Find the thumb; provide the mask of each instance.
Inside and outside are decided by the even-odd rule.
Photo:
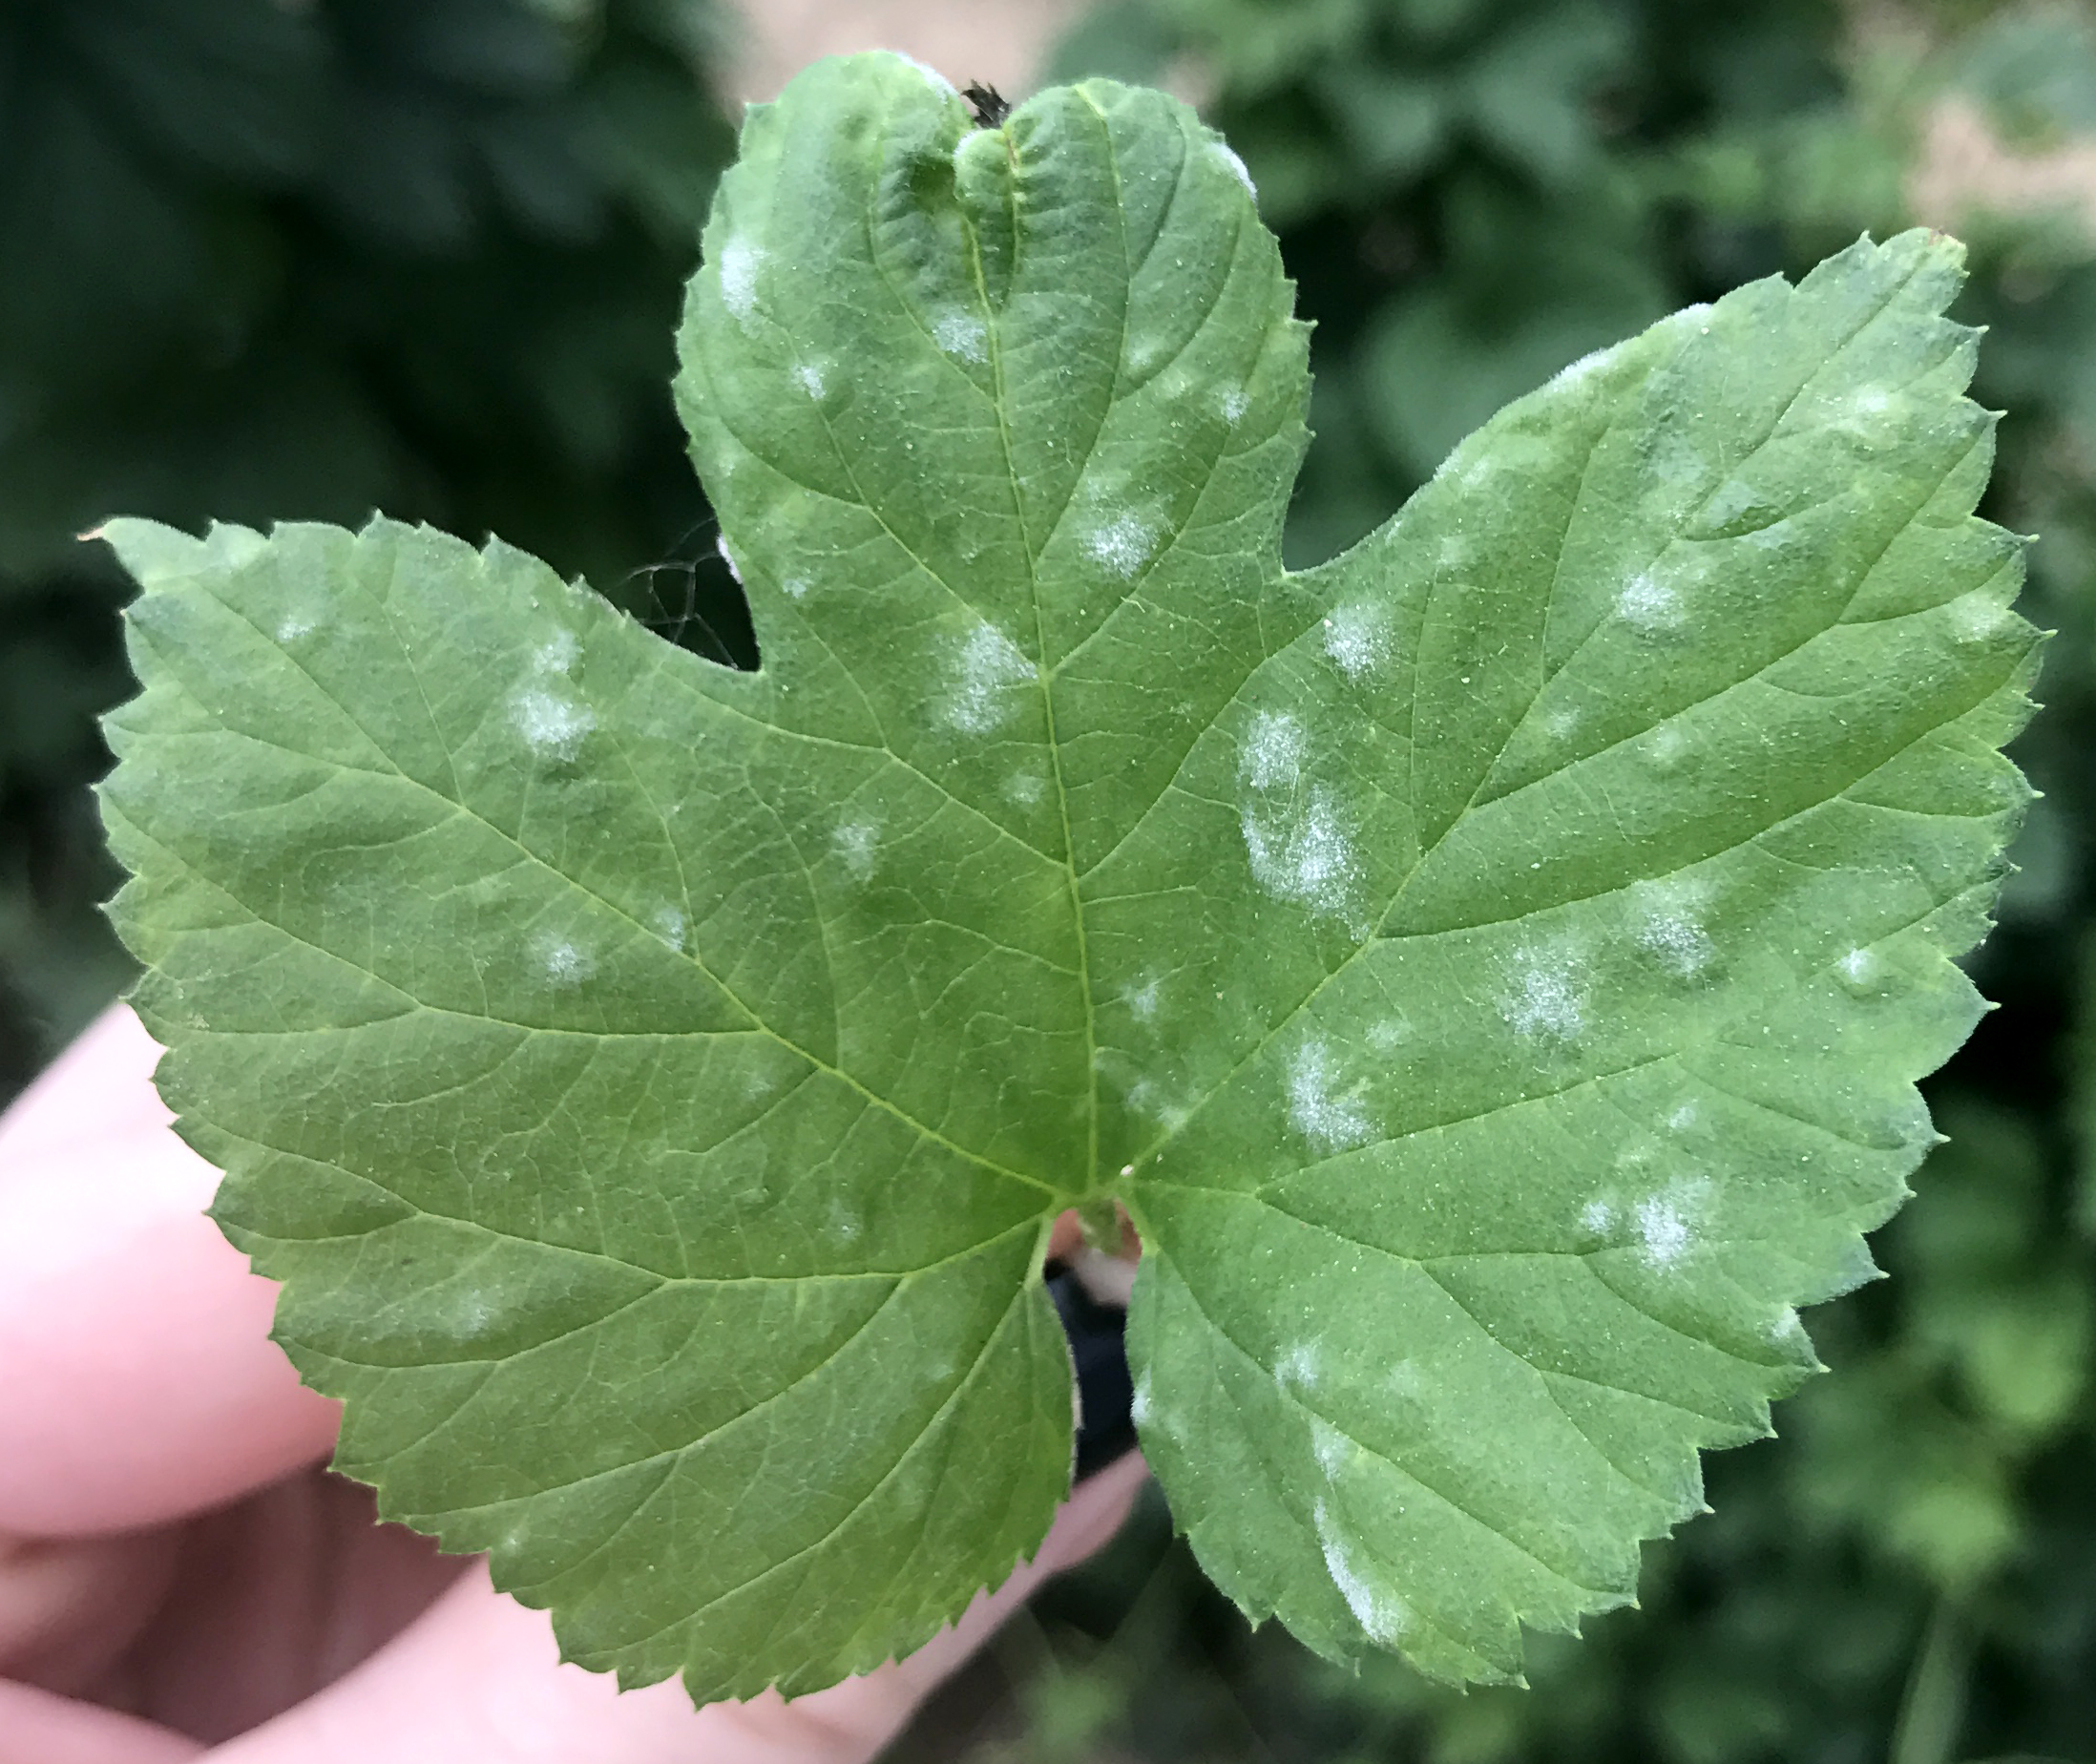
[[[1147,1472],[1133,1453],[1078,1486],[1036,1556],[994,1593],[979,1595],[960,1620],[908,1658],[790,1703],[770,1692],[744,1703],[695,1709],[675,1681],[620,1694],[610,1677],[560,1663],[548,1618],[493,1591],[483,1568],[469,1574],[386,1648],[308,1702],[209,1754],[203,1764],[361,1764],[377,1756],[394,1764],[858,1764],[879,1753],[928,1692],[960,1665],[1043,1579],[1099,1548],[1122,1522]]]

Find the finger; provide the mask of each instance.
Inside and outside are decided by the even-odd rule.
[[[204,1215],[218,1173],[178,1138],[149,1079],[159,1051],[127,1006],[112,1006],[0,1120],[0,1532],[65,1537],[142,1527],[233,1499],[329,1450],[337,1424],[337,1406],[303,1388],[279,1350],[267,1338],[276,1288],[255,1276]]]
[[[0,1679],[0,1764],[183,1764],[205,1754],[202,1745],[150,1722]]]
[[[621,1694],[611,1678],[559,1663],[548,1618],[493,1591],[481,1568],[451,1588],[414,1625],[348,1676],[285,1715],[209,1754],[209,1764],[362,1764],[375,1756],[395,1764],[565,1764],[583,1757],[595,1764],[856,1764],[877,1754],[932,1687],[961,1663],[1042,1579],[1101,1545],[1124,1518],[1146,1471],[1133,1454],[1079,1485],[1037,1555],[994,1594],[979,1596],[961,1620],[907,1660],[788,1704],[774,1695],[696,1711],[674,1681]]]

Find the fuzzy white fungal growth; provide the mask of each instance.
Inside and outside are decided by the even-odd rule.
[[[681,953],[685,950],[688,932],[688,926],[685,914],[675,906],[665,905],[654,915],[653,924],[658,935],[672,949]]]
[[[1549,383],[1554,388],[1564,389],[1575,388],[1587,379],[1616,351],[1613,347],[1603,347],[1592,351],[1575,361],[1558,372]]]
[[[1316,1388],[1321,1376],[1320,1353],[1313,1343],[1298,1342],[1287,1349],[1275,1366],[1274,1375],[1277,1384],[1285,1391],[1309,1390]]]
[[[1370,1638],[1386,1647],[1394,1644],[1410,1627],[1410,1611],[1402,1600],[1387,1589],[1375,1586],[1358,1565],[1338,1530],[1326,1501],[1315,1502],[1312,1515],[1328,1572],[1355,1619]]]
[[[542,674],[568,674],[579,657],[579,640],[574,632],[563,627],[538,648],[534,655],[534,667]]]
[[[1224,391],[1219,400],[1219,408],[1226,422],[1234,426],[1241,421],[1248,409],[1248,396],[1243,388],[1233,388]]]
[[[1388,628],[1381,610],[1362,603],[1336,609],[1323,623],[1323,648],[1350,681],[1356,681],[1387,660]]]
[[[1693,1219],[1708,1191],[1708,1183],[1701,1180],[1676,1182],[1664,1191],[1640,1201],[1633,1211],[1644,1259],[1652,1269],[1668,1270],[1678,1266],[1694,1249]]]
[[[880,829],[875,823],[862,820],[840,826],[832,833],[832,846],[854,879],[863,882],[870,878],[875,865]]]
[[[298,640],[310,634],[317,626],[317,620],[307,614],[285,615],[276,627],[276,636],[279,642],[287,644]]]
[[[746,329],[758,314],[758,275],[766,256],[762,249],[743,239],[736,238],[728,241],[722,250],[719,270],[722,297],[731,315]]]
[[[1292,788],[1299,780],[1304,753],[1304,734],[1294,718],[1285,713],[1262,711],[1254,717],[1240,752],[1240,778],[1254,789],[1265,791]]]
[[[813,365],[804,364],[795,368],[794,377],[806,391],[810,399],[819,403],[825,395],[826,386],[825,378],[820,368]]]
[[[1329,794],[1319,788],[1300,808],[1269,820],[1248,807],[1241,815],[1241,827],[1254,881],[1277,898],[1300,905],[1318,914],[1346,919],[1357,934],[1366,934],[1367,926],[1354,923],[1352,895],[1356,864],[1353,849]]]
[[[544,689],[528,688],[515,694],[511,701],[513,721],[528,746],[539,758],[566,763],[576,758],[585,736],[595,727],[596,718],[591,710]]]
[[[1580,1220],[1582,1230],[1597,1236],[1606,1235],[1612,1228],[1614,1222],[1614,1206],[1605,1197],[1598,1197],[1587,1202],[1581,1211]]]
[[[1357,1145],[1373,1137],[1374,1125],[1354,1089],[1334,1094],[1338,1071],[1329,1047],[1321,1041],[1308,1041],[1297,1050],[1290,1062],[1288,1079],[1289,1119],[1296,1132],[1325,1153],[1335,1153]]]
[[[1617,614],[1637,629],[1648,633],[1677,629],[1685,621],[1682,597],[1677,589],[1657,579],[1648,570],[1631,578],[1620,592],[1616,603]]]
[[[1313,1454],[1328,1480],[1335,1480],[1348,1465],[1353,1453],[1353,1442],[1338,1430],[1321,1418],[1313,1417],[1310,1421]]]
[[[1036,667],[1011,640],[988,622],[978,623],[963,642],[957,662],[954,694],[947,705],[946,720],[954,727],[970,734],[985,734],[998,726],[1010,714],[1009,689],[1036,679]]]
[[[1715,958],[1717,948],[1706,930],[1687,911],[1654,910],[1645,917],[1637,933],[1638,941],[1666,968],[1683,978],[1692,978],[1704,973]]]
[[[596,962],[592,956],[571,940],[551,934],[542,934],[534,941],[533,954],[546,979],[557,986],[576,985],[589,978],[596,972]]]
[[[1121,994],[1121,1001],[1138,1022],[1148,1024],[1156,1019],[1160,1006],[1161,981],[1155,977],[1149,977],[1142,985],[1125,988]]]
[[[1570,1040],[1583,1029],[1585,1020],[1585,997],[1577,967],[1565,956],[1549,956],[1531,949],[1516,956],[1513,991],[1499,1001],[1502,1017],[1519,1034]]]
[[[1038,773],[1019,771],[1008,778],[1003,788],[1008,799],[1022,807],[1029,807],[1038,804],[1045,793],[1046,782]]]
[[[783,591],[790,599],[798,600],[806,597],[810,585],[805,578],[794,577],[786,578],[781,585]]]
[[[1152,1417],[1151,1376],[1146,1368],[1134,1383],[1129,1418],[1138,1428],[1147,1425]]]
[[[1209,152],[1240,184],[1256,202],[1257,190],[1248,169],[1240,156],[1224,143],[1219,141],[1211,144]]]
[[[941,314],[932,322],[932,334],[938,347],[947,355],[978,365],[987,361],[987,326],[979,316],[955,308]]]
[[[1879,977],[1879,962],[1874,952],[1857,946],[1848,951],[1835,964],[1839,976],[1848,986],[1856,989],[1869,989]]]
[[[717,554],[729,572],[739,588],[744,585],[741,570],[723,536],[716,536],[715,547]]]
[[[1087,534],[1081,541],[1083,551],[1096,563],[1117,578],[1130,579],[1154,556],[1158,536],[1151,525],[1134,514],[1124,514]]]
[[[958,96],[957,89],[941,74],[917,58],[899,52],[892,52],[901,60],[916,72],[941,95]]]

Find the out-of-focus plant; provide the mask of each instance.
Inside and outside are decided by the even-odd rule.
[[[702,79],[723,22],[710,0],[21,0],[0,19],[0,1096],[114,992],[124,968],[94,907],[112,885],[85,784],[107,763],[92,718],[130,691],[116,633],[117,574],[73,534],[119,507],[196,525],[209,516],[360,518],[377,505],[471,533],[500,527],[561,565],[606,582],[669,551],[702,514],[665,388],[678,300],[731,129]]]
[[[1355,536],[1381,495],[1418,481],[1475,418],[1465,400],[1507,398],[1660,309],[1811,261],[1839,240],[1923,220],[1956,228],[1975,248],[1963,317],[1990,325],[1977,395],[2008,409],[1991,513],[2037,535],[2028,608],[2059,631],[2039,693],[2049,708],[2018,750],[2043,788],[1980,980],[2003,1006],[1933,1088],[1946,1143],[1917,1177],[1918,1199],[1875,1246],[1894,1280],[1813,1313],[1814,1341],[1842,1376],[1818,1383],[1776,1420],[1782,1437],[1711,1466],[1714,1511],[1648,1561],[1641,1610],[1600,1620],[1586,1644],[1533,1643],[1530,1690],[1447,1695],[1394,1665],[1343,1676],[1269,1632],[1249,1632],[1205,1592],[1155,1505],[1109,1560],[1051,1594],[999,1655],[1025,1718],[967,1730],[957,1695],[898,1754],[1046,1760],[1109,1757],[1746,1764],[2096,1758],[2096,1412],[2089,1384],[2096,1290],[2096,963],[2085,959],[2096,777],[2096,26],[2081,9],[1962,4],[1849,8],[1789,0],[1710,7],[1658,0],[1121,0],[1093,11],[1064,43],[1057,69],[1168,77],[1196,92],[1246,153],[1317,333],[1318,432],[1289,536],[1297,562],[1326,556]]]

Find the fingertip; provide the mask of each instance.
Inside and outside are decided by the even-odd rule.
[[[178,1137],[150,1079],[159,1051],[126,1005],[103,1014],[0,1120],[0,1530],[57,1537],[142,1526],[233,1499],[326,1453],[339,1424],[337,1406],[304,1388],[268,1335],[277,1289],[254,1274],[204,1214],[219,1174]]]
[[[185,1764],[204,1754],[205,1746],[152,1722],[10,1681],[0,1680],[0,1764]]]

